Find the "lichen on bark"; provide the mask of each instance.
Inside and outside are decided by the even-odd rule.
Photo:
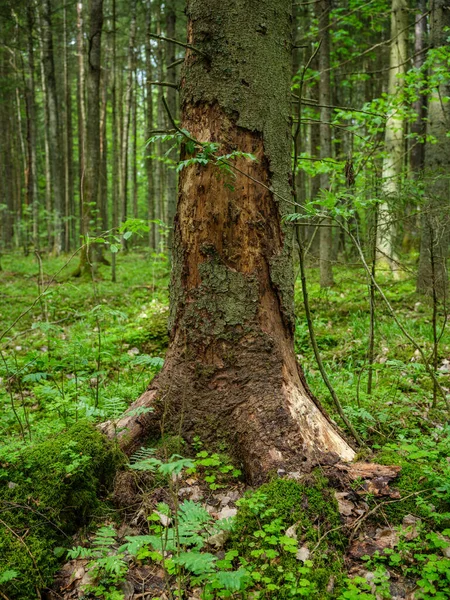
[[[156,411],[139,417],[125,416],[117,425],[122,446],[131,452],[162,417],[166,433],[169,428],[191,440],[196,434],[209,442],[226,440],[231,452],[242,462],[249,480],[255,483],[265,480],[270,472],[279,469],[307,470],[315,464],[340,457],[351,459],[354,453],[321,412],[302,379],[295,359],[293,333],[293,267],[291,257],[292,236],[281,218],[291,210],[290,172],[291,168],[290,110],[291,28],[291,0],[238,0],[227,4],[220,0],[189,0],[188,5],[188,42],[202,52],[187,51],[181,81],[181,125],[196,141],[219,143],[219,155],[237,151],[254,154],[255,160],[239,157],[234,162],[234,178],[226,180],[212,159],[206,166],[193,162],[180,171],[177,213],[175,220],[170,324],[171,336],[163,370],[133,407],[153,405]],[[190,156],[184,144],[182,158]]]

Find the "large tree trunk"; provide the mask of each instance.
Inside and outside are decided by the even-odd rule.
[[[417,291],[428,294],[436,293],[441,299],[445,297],[448,285],[447,261],[450,237],[450,214],[449,210],[450,186],[450,178],[448,170],[450,162],[450,139],[447,134],[450,127],[450,103],[443,100],[450,95],[450,84],[444,79],[433,92],[429,100],[427,128],[427,134],[435,139],[435,143],[427,143],[425,153],[426,201],[421,218],[421,241],[419,267],[417,283]],[[448,0],[434,0],[432,5],[431,26],[432,48],[437,51],[447,45],[448,29],[450,25],[450,6]],[[442,61],[436,57],[435,69],[443,69]]]
[[[171,293],[170,342],[163,371],[133,407],[154,405],[155,412],[138,416],[126,415],[116,424],[121,446],[130,452],[145,438],[158,419],[163,419],[164,430],[174,430],[191,439],[195,434],[209,442],[224,441],[243,463],[248,477],[255,484],[275,470],[307,470],[316,464],[339,458],[351,460],[355,454],[325,416],[308,389],[294,354],[292,231],[281,223],[281,216],[291,209],[290,77],[291,73],[291,0],[260,0],[250,4],[241,0],[230,5],[219,0],[189,0],[188,5],[188,42],[208,54],[208,59],[188,49],[181,80],[181,126],[199,141],[220,143],[220,155],[237,150],[254,154],[256,161],[236,160],[237,174],[230,187],[213,164],[188,166],[180,173],[178,207],[175,221]],[[184,147],[182,159],[190,156]],[[247,35],[241,34],[244,21]]]

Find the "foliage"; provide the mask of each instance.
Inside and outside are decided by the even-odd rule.
[[[1,474],[0,503],[2,510],[0,525],[0,563],[1,585],[10,599],[29,600],[34,597],[38,588],[49,584],[58,565],[61,552],[54,553],[54,549],[70,545],[70,535],[86,522],[100,506],[99,499],[103,491],[111,485],[116,469],[124,462],[121,453],[87,422],[79,422],[63,433],[47,441],[29,445],[3,463]]]
[[[340,577],[345,540],[340,531],[340,519],[336,502],[326,480],[319,473],[301,483],[291,480],[277,479],[260,487],[257,491],[241,500],[235,526],[232,532],[232,548],[238,551],[255,584],[259,598],[271,597],[276,594],[276,598],[330,598],[326,591],[331,575]],[[296,556],[300,546],[306,547],[311,554],[310,560],[301,560]],[[296,537],[287,535],[286,531],[294,525]]]

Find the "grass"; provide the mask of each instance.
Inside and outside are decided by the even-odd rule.
[[[32,473],[23,469],[25,455],[37,456],[49,439],[74,427],[118,417],[129,404],[141,394],[162,365],[168,341],[167,331],[169,263],[164,256],[137,252],[118,256],[117,283],[111,282],[110,267],[101,266],[95,280],[71,278],[75,263],[66,264],[67,258],[44,258],[41,277],[36,258],[13,254],[3,256],[0,280],[0,489],[17,476],[30,498],[33,493]],[[374,378],[373,393],[367,394],[367,357],[369,322],[367,281],[362,270],[339,266],[335,271],[335,286],[327,290],[320,290],[318,269],[308,268],[308,284],[315,329],[324,364],[348,417],[380,462],[401,464],[404,472],[397,485],[403,493],[412,495],[406,502],[387,507],[383,514],[396,526],[407,512],[421,517],[426,532],[441,531],[450,524],[450,428],[446,425],[447,415],[441,401],[432,409],[432,384],[413,348],[393,321],[381,299],[377,296]],[[432,349],[431,307],[429,300],[416,295],[414,279],[408,277],[398,283],[380,275],[380,284],[400,319],[429,356]],[[295,348],[310,387],[339,425],[343,428],[319,372],[310,346],[299,281],[295,290],[296,313]],[[60,468],[82,473],[94,463],[78,459],[77,448],[70,442],[69,451],[55,459]],[[48,548],[58,537],[52,534],[43,546],[38,538],[32,540],[41,555],[49,559],[44,575],[47,582],[58,562]],[[422,562],[430,569],[442,569],[442,564],[428,558],[436,550],[428,538],[422,537]],[[450,357],[450,335],[445,331],[439,346],[439,364]],[[448,376],[443,367],[437,374],[444,387]],[[12,543],[3,529],[4,543]],[[414,576],[421,577],[418,566]],[[34,588],[30,579],[27,590]]]

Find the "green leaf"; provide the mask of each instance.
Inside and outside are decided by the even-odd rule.
[[[19,572],[12,569],[9,569],[4,571],[0,572],[0,584],[9,582],[10,581],[18,577],[19,576]]]
[[[179,564],[194,574],[199,575],[210,573],[214,571],[214,566],[217,559],[213,554],[207,553],[202,553],[195,551],[190,551],[188,552],[182,552],[173,560],[178,564]]]

